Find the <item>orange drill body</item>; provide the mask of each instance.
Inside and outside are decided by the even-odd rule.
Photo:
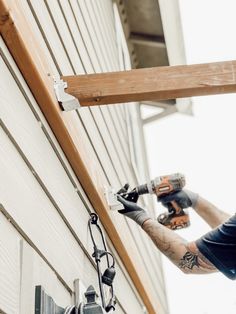
[[[185,176],[179,173],[163,176],[158,177],[146,184],[138,186],[134,190],[140,195],[149,193],[150,194],[156,194],[158,198],[162,197],[169,194],[180,191],[185,185]],[[157,219],[160,223],[173,230],[185,228],[190,225],[190,221],[188,211],[183,209],[174,201],[173,201],[168,204],[168,212],[158,215]]]

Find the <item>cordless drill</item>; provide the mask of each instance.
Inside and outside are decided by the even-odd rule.
[[[150,194],[156,194],[158,199],[169,194],[180,191],[185,185],[185,176],[179,173],[157,177],[149,182],[145,184],[137,186],[130,192],[127,194],[136,193],[137,195]],[[173,230],[180,229],[188,227],[190,223],[188,211],[181,208],[178,205],[175,201],[171,201],[171,202],[167,204],[168,210],[167,212],[160,214],[157,218],[158,222],[169,228]]]

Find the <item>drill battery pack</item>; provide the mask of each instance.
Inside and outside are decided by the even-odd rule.
[[[166,212],[161,214],[157,217],[158,222],[170,229],[173,230],[182,229],[187,227],[190,226],[190,220],[188,210],[184,209],[185,210],[181,210],[177,213],[174,211],[170,212]]]

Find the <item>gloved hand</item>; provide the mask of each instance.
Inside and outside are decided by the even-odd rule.
[[[173,193],[166,196],[159,197],[158,200],[160,202],[166,207],[168,208],[168,204],[172,201],[175,201],[182,209],[186,208],[191,207],[195,208],[199,195],[191,191],[185,189],[178,192]]]
[[[150,217],[147,212],[136,204],[137,201],[139,196],[135,191],[131,191],[131,193],[127,194],[122,195],[124,196],[119,195],[128,191],[128,185],[125,185],[119,192],[118,190],[117,197],[118,201],[122,203],[124,205],[124,209],[120,210],[118,210],[118,212],[133,220],[141,226],[142,226],[145,221],[149,219],[150,219]]]
[[[139,195],[134,188],[132,191],[128,192],[129,186],[128,182],[127,184],[126,184],[116,193],[120,195],[125,199],[131,202],[137,203],[139,196]]]

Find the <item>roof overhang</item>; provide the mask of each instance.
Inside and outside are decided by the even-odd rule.
[[[123,18],[126,36],[129,43],[130,52],[132,60],[133,67],[142,68],[173,65],[185,65],[186,63],[184,41],[179,4],[179,0],[125,0],[124,3],[118,2],[122,7],[120,11]],[[169,102],[168,106],[175,106],[176,110],[167,108],[166,113],[170,114],[177,111],[186,114],[192,115],[192,102],[190,97]],[[158,101],[151,104],[158,107],[160,103]],[[127,16],[125,17],[124,8],[127,12]]]

